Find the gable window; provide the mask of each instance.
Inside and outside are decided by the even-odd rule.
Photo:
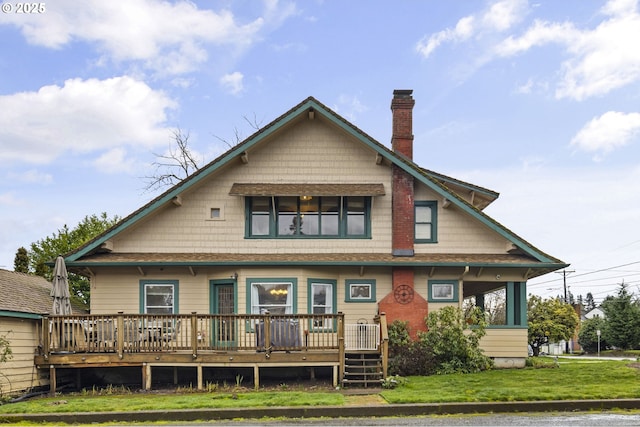
[[[336,301],[336,293],[335,291],[337,282],[334,280],[329,280],[309,279],[309,286],[308,291],[309,299],[309,313],[320,315],[327,314],[331,314],[335,313]],[[324,318],[319,316],[313,320],[313,328],[326,328],[328,329],[333,327],[333,323],[331,318]]]
[[[437,242],[437,202],[433,201],[415,201],[415,243],[433,243]]]
[[[284,196],[272,197],[254,196],[246,198],[247,211],[247,237],[294,238],[368,238],[370,234],[370,216],[371,196]]]
[[[248,282],[250,295],[249,299],[250,311],[253,314],[264,314],[268,312],[271,314],[289,314],[294,313],[295,294],[294,282],[291,280],[267,280],[253,279]]]
[[[178,281],[162,281],[141,281],[140,285],[141,299],[141,312],[148,314],[172,314],[177,312]]]

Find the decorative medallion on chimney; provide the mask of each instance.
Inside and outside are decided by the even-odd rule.
[[[394,297],[397,302],[401,304],[407,304],[414,300],[414,291],[412,286],[405,284],[403,284],[396,287],[394,291]]]

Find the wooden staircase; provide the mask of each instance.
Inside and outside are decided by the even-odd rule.
[[[383,377],[382,360],[379,352],[365,351],[354,351],[345,353],[345,362],[343,383],[343,387],[380,387]]]

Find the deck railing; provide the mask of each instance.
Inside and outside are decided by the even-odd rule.
[[[126,353],[191,351],[195,356],[199,352],[234,351],[294,351],[340,349],[344,342],[344,314],[288,314],[280,315],[264,314],[260,315],[250,314],[221,315],[196,313],[171,315],[117,313],[112,315],[76,315],[43,317],[42,351],[46,355],[53,353],[117,353],[121,356]]]

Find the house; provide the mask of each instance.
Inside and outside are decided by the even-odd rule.
[[[595,317],[599,317],[603,319],[606,317],[604,311],[599,307],[594,307],[594,308],[587,312],[582,316],[582,320],[587,319],[591,319]]]
[[[51,283],[42,277],[0,269],[0,336],[7,340],[13,356],[0,366],[0,397],[14,395],[49,385],[47,375],[43,375],[34,368],[34,357],[40,344],[41,320],[43,316],[48,314],[52,311]],[[73,312],[77,314],[87,313],[79,305],[74,303],[72,307]]]
[[[251,367],[256,384],[264,366],[332,367],[334,383],[343,383],[349,374],[349,349],[383,351],[387,325],[396,320],[408,321],[413,336],[425,328],[425,315],[446,305],[488,307],[500,302],[481,347],[500,366],[523,366],[527,355],[527,280],[568,266],[563,262],[548,255],[482,212],[499,194],[493,191],[423,168],[412,161],[414,139],[412,132],[414,99],[411,90],[395,90],[391,103],[393,128],[391,150],[310,96],[263,128],[66,257],[67,268],[91,279],[91,315],[109,317],[109,323],[125,328],[128,321],[140,322],[169,324],[185,340],[153,360],[143,358],[143,352],[166,351],[163,344],[128,354],[126,340],[116,343],[111,365],[143,366],[142,379],[150,386],[152,368],[196,366],[199,386],[207,374],[202,370],[226,367]],[[43,366],[86,364],[91,358],[81,361],[51,353],[35,360]],[[279,346],[273,341],[287,334],[289,342]],[[143,336],[160,336],[144,326]]]

